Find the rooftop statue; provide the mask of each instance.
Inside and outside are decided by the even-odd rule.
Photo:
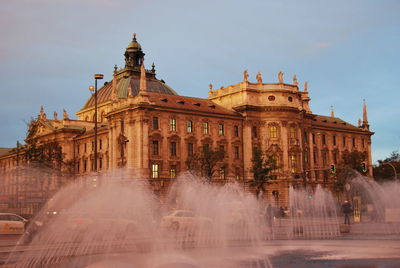
[[[66,110],[64,108],[63,110],[63,120],[69,120],[69,118]]]
[[[284,73],[280,71],[278,74],[278,80],[280,84],[283,84],[283,75]]]
[[[297,86],[298,84],[297,78],[295,73],[294,75],[293,78],[293,85]]]
[[[244,81],[247,82],[248,82],[249,75],[247,69],[246,69],[243,74],[244,76]]]
[[[256,79],[259,84],[262,84],[263,83],[262,78],[262,76],[260,72],[258,72],[256,76]]]

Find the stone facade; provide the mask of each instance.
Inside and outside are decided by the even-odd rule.
[[[213,180],[217,182],[235,180],[245,184],[252,179],[252,153],[255,147],[272,156],[279,166],[276,183],[269,185],[265,196],[282,204],[287,204],[288,186],[293,185],[331,183],[333,178],[329,171],[330,165],[339,163],[343,153],[357,150],[368,154],[368,166],[372,167],[371,146],[371,138],[365,104],[362,122],[356,127],[334,116],[333,112],[328,116],[314,115],[310,109],[307,82],[301,91],[295,76],[291,84],[284,82],[283,73],[278,73],[278,83],[263,83],[261,73],[257,74],[255,83],[249,82],[249,74],[245,70],[243,81],[237,84],[213,90],[211,84],[208,99],[195,98],[180,96],[163,81],[156,78],[154,64],[151,70],[144,70],[144,54],[135,36],[125,52],[125,67],[121,69],[115,68],[113,79],[98,90],[97,96],[98,104],[98,161],[97,166],[99,172],[122,168],[132,171],[135,177],[147,177],[157,191],[161,191],[182,171],[186,170],[186,160],[194,151],[206,144],[211,148],[222,148],[226,153],[223,174],[217,174]],[[63,158],[74,163],[74,174],[83,175],[93,172],[94,150],[94,95],[77,114],[78,120],[70,120],[65,111],[62,120],[47,118],[43,109],[35,122],[39,127],[31,138],[40,144],[56,141],[61,145]],[[14,150],[3,153],[0,157],[0,169],[4,175],[17,165],[16,158],[17,154]],[[1,195],[13,194],[11,190],[7,188]],[[371,175],[372,169],[367,171]]]

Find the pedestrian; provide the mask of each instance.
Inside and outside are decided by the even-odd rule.
[[[267,225],[268,227],[272,227],[273,218],[274,216],[274,212],[273,207],[269,204],[266,209],[266,219]]]
[[[350,214],[352,211],[351,206],[348,200],[345,200],[343,204],[342,205],[342,211],[344,215],[344,224],[350,224]]]

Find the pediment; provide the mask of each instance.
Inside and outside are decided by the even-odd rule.
[[[47,123],[42,121],[43,120],[39,120],[31,123],[29,127],[28,136],[29,139],[35,138],[49,134],[53,133],[55,129],[54,127]]]

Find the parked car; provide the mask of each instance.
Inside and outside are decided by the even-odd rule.
[[[212,225],[212,221],[210,218],[198,216],[192,211],[188,210],[174,210],[168,215],[163,217],[160,224],[161,228],[166,228],[174,230],[178,230],[187,229],[192,230],[195,228],[209,227]]]
[[[27,224],[28,220],[18,215],[10,213],[0,213],[0,234],[24,234],[25,230],[25,225]]]

